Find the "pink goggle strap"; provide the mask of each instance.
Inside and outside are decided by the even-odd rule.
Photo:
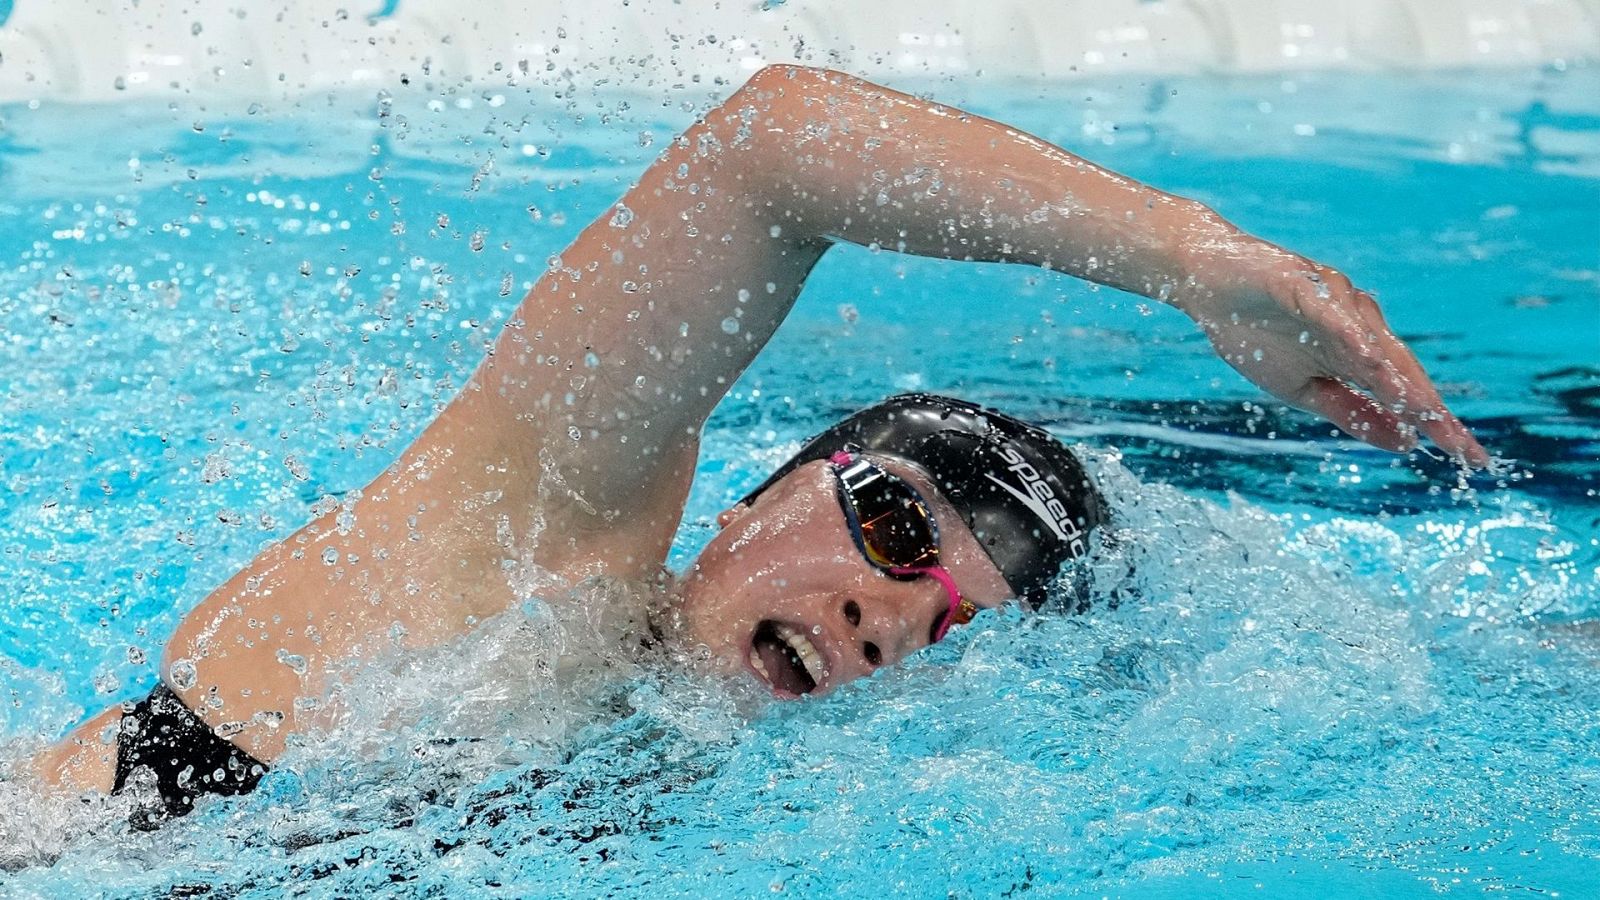
[[[946,591],[949,597],[950,604],[948,612],[933,639],[935,643],[942,639],[954,623],[962,601],[961,595],[956,586],[952,575],[941,564],[921,567],[895,567],[888,570],[893,575],[926,575],[938,581]]]

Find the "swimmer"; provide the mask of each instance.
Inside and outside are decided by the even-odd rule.
[[[550,263],[465,386],[424,432],[344,510],[327,513],[261,553],[187,615],[170,641],[152,694],[96,715],[34,761],[44,780],[71,790],[113,792],[141,768],[153,773],[169,815],[185,813],[200,794],[246,792],[285,750],[290,735],[317,725],[294,701],[326,697],[355,661],[372,658],[400,639],[408,650],[441,645],[518,603],[506,569],[521,566],[572,586],[597,576],[657,585],[669,595],[676,639],[701,649],[730,677],[751,679],[780,698],[822,693],[901,659],[1009,598],[1039,605],[1065,562],[1085,554],[1109,513],[1074,455],[1040,429],[957,400],[917,394],[889,399],[823,432],[757,490],[718,516],[719,532],[682,576],[662,574],[696,467],[700,432],[711,411],[784,320],[812,267],[839,240],[953,260],[1010,262],[1047,268],[1165,301],[1192,317],[1225,361],[1265,390],[1381,448],[1406,452],[1424,435],[1465,465],[1485,466],[1489,456],[1447,408],[1411,353],[1388,329],[1373,299],[1336,271],[1244,233],[1199,203],[1157,191],[999,123],[830,71],[776,65],[763,70],[676,139],[625,195]]]

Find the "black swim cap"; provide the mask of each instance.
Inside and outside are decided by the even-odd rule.
[[[852,415],[814,437],[742,501],[747,504],[801,464],[827,458],[847,447],[900,460],[920,468],[960,513],[1018,598],[1035,609],[1042,605],[1062,563],[1086,554],[1089,532],[1108,518],[1105,503],[1077,458],[1064,445],[1043,430],[999,412],[956,399],[921,393],[897,395]],[[1081,605],[1086,598],[1076,597],[1073,605]]]

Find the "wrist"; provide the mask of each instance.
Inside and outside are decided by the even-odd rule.
[[[1257,293],[1265,290],[1273,279],[1281,276],[1287,267],[1298,268],[1304,261],[1294,254],[1241,230],[1208,208],[1196,203],[1196,210],[1181,228],[1175,229],[1170,296],[1160,298],[1196,319],[1210,315],[1218,303],[1226,304],[1241,293]]]

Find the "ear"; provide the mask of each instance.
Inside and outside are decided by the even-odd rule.
[[[719,513],[717,517],[717,522],[719,527],[726,528],[728,525],[742,517],[750,509],[749,505],[741,501],[733,506]]]

